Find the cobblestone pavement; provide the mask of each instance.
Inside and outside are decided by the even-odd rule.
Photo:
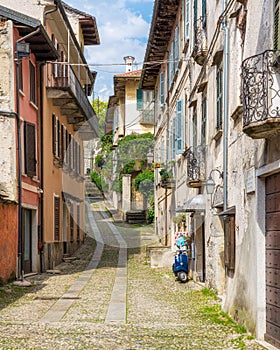
[[[92,204],[89,219],[95,232],[89,231],[85,243],[75,254],[78,259],[56,266],[62,273],[53,275],[43,274],[27,278],[33,285],[27,288],[8,285],[0,288],[0,349],[104,349],[109,350],[164,349],[213,349],[217,350],[242,349],[265,349],[237,325],[225,314],[221,312],[219,299],[211,292],[192,281],[184,284],[175,281],[170,269],[150,269],[144,248],[155,241],[152,227],[122,224],[112,224],[102,202]],[[115,318],[117,310],[121,310],[125,306],[124,319]]]

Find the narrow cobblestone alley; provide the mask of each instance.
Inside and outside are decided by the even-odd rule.
[[[46,273],[26,278],[32,283],[31,287],[17,287],[11,284],[0,288],[0,349],[104,349],[109,350],[158,349],[264,349],[240,327],[220,311],[220,300],[211,292],[192,281],[185,284],[175,282],[171,269],[151,269],[146,254],[146,246],[155,242],[152,227],[136,225],[129,227],[124,223],[114,224],[106,211],[105,202],[99,200],[87,205],[90,229],[84,245],[77,251],[76,260],[65,262],[55,268],[61,272],[53,275]]]

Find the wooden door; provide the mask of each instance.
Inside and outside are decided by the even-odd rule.
[[[265,340],[275,346],[280,347],[280,173],[277,173],[266,178],[266,329]]]

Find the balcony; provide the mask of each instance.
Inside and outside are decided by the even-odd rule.
[[[280,51],[268,50],[260,54],[251,57],[243,61],[242,66],[242,93],[243,115],[243,131],[250,137],[254,139],[267,138],[276,135],[280,133]]]
[[[186,154],[187,162],[187,186],[193,188],[197,188],[201,187],[204,182],[206,177],[205,173],[206,146],[202,145],[200,146],[192,147],[188,149]]]
[[[195,22],[194,27],[194,44],[192,54],[192,56],[198,65],[203,65],[204,62],[208,53],[207,42],[206,17],[201,17]]]
[[[89,101],[85,91],[82,87],[74,72],[70,66],[66,69],[57,69],[57,65],[48,63],[47,66],[47,97],[53,100],[53,104],[60,107],[61,114],[66,116],[69,124],[74,124],[74,130],[79,132],[80,136],[84,139],[89,139],[98,135],[98,121],[95,113]]]
[[[148,106],[148,107],[143,110],[140,115],[140,118],[139,123],[145,125],[149,125],[153,126],[154,124],[154,102],[151,102]]]

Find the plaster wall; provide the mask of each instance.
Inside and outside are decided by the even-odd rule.
[[[0,115],[0,160],[1,186],[5,194],[10,201],[17,201],[17,185],[16,144],[17,122],[15,116],[4,116]],[[0,68],[0,73],[1,77],[0,84],[0,109],[9,112],[15,112],[14,95],[14,82],[13,51],[13,29],[12,22],[8,21],[0,23],[0,59],[1,63]]]
[[[0,269],[0,284],[8,282],[9,279],[13,280],[16,276],[17,245],[18,236],[17,215],[17,205],[13,204],[6,204],[0,203],[0,228],[1,226],[0,235],[0,262],[1,260]]]

